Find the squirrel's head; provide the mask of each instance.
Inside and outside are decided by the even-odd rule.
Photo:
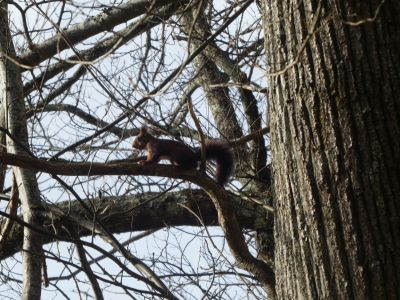
[[[151,134],[149,134],[146,127],[144,125],[142,128],[141,126],[139,133],[135,139],[133,143],[133,147],[137,149],[141,150],[145,149],[147,144],[152,137]]]

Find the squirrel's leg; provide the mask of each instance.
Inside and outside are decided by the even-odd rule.
[[[147,158],[146,160],[142,160],[138,162],[138,163],[142,165],[146,165],[156,163],[160,160],[160,155],[152,155],[149,153],[147,154]]]

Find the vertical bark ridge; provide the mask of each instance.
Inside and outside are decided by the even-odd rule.
[[[339,187],[338,194],[338,199],[343,199],[346,201],[338,201],[339,210],[341,215],[341,222],[343,225],[343,230],[344,242],[347,248],[359,249],[358,253],[352,254],[347,251],[346,255],[349,263],[348,268],[350,273],[351,283],[351,288],[355,298],[366,298],[366,293],[365,276],[358,267],[364,248],[363,244],[358,243],[362,234],[360,227],[360,218],[357,212],[364,211],[362,207],[357,206],[357,201],[351,201],[357,197],[352,182],[352,175],[349,171],[349,161],[352,156],[351,148],[351,144],[348,140],[348,136],[351,136],[351,131],[353,127],[347,120],[353,120],[353,114],[348,106],[348,102],[343,100],[347,97],[351,98],[351,87],[347,85],[353,81],[343,70],[343,64],[340,59],[343,55],[343,51],[347,51],[346,45],[341,51],[340,45],[344,44],[342,28],[338,28],[335,24],[328,24],[327,34],[331,41],[332,52],[325,48],[325,52],[331,52],[330,63],[333,72],[331,72],[332,84],[338,82],[342,82],[343,86],[336,91],[332,89],[331,107],[334,115],[333,119],[338,121],[335,127],[335,135],[338,142],[338,157],[337,183]],[[342,63],[331,63],[338,61]],[[364,234],[368,235],[369,231]]]
[[[346,253],[345,248],[350,241],[345,239],[349,232],[354,231],[354,223],[349,222],[349,228],[344,227],[342,220],[346,216],[343,214],[349,215],[338,201],[341,198],[351,198],[345,194],[340,195],[339,186],[346,181],[338,182],[339,177],[346,177],[343,154],[345,151],[345,147],[343,138],[343,134],[337,121],[339,118],[339,109],[335,101],[331,99],[332,94],[336,98],[336,92],[331,88],[334,84],[334,79],[329,78],[333,75],[328,69],[335,68],[334,59],[339,54],[332,51],[324,41],[331,39],[335,45],[336,38],[335,33],[331,31],[332,27],[328,26],[315,36],[315,42],[312,41],[315,50],[313,60],[318,61],[319,75],[316,85],[318,93],[322,97],[319,102],[320,108],[314,114],[316,119],[322,120],[322,123],[316,126],[318,137],[318,145],[322,154],[321,159],[324,164],[321,170],[321,174],[327,185],[325,199],[327,199],[325,207],[324,219],[332,221],[332,224],[327,224],[328,228],[333,226],[334,229],[328,235],[330,251],[334,261],[335,279],[336,284],[335,289],[341,298],[354,298],[354,294],[352,288],[353,285],[346,285],[345,282],[350,282],[354,275],[350,263],[351,260]],[[330,141],[331,145],[327,144],[326,141]],[[332,129],[326,130],[331,125]],[[335,179],[331,183],[331,178]],[[346,288],[339,288],[343,286]]]
[[[329,178],[333,175],[330,168],[328,158],[325,152],[330,150],[325,148],[323,141],[325,137],[323,131],[325,127],[324,122],[326,118],[323,105],[329,99],[320,92],[318,81],[329,82],[329,77],[325,68],[324,57],[319,57],[320,73],[316,73],[316,53],[320,53],[322,41],[319,38],[318,34],[306,47],[304,52],[305,60],[305,72],[304,77],[308,87],[316,89],[316,93],[311,90],[306,92],[306,97],[308,96],[311,100],[309,105],[303,102],[303,121],[308,131],[312,145],[310,146],[319,148],[316,154],[315,164],[310,150],[309,158],[310,164],[308,178],[312,184],[314,205],[317,209],[315,217],[320,228],[323,247],[316,247],[321,253],[321,260],[327,262],[324,264],[324,279],[316,273],[315,276],[322,278],[319,294],[323,294],[325,298],[337,299],[343,291],[342,298],[344,292],[349,293],[349,289],[341,291],[338,282],[348,279],[347,260],[346,255],[341,251],[343,244],[343,238],[338,210],[335,199],[335,191],[329,182]],[[309,16],[308,18],[306,11],[317,11],[318,7],[310,3],[308,8],[303,5],[299,6],[299,16],[300,20],[306,20],[302,28],[308,28],[308,31],[303,30],[302,35],[299,40],[302,41],[306,39],[312,28],[309,28],[313,21]],[[322,199],[321,194],[325,194],[326,206]],[[320,185],[316,180],[318,177],[322,179]],[[314,47],[319,50],[315,53],[311,48]],[[310,17],[317,18],[316,14]],[[337,269],[332,273],[333,268]],[[316,169],[314,165],[320,167]],[[328,284],[329,289],[325,289]]]
[[[355,144],[358,148],[360,154],[358,158],[361,172],[361,189],[365,194],[359,199],[364,201],[365,217],[372,222],[369,227],[373,240],[364,236],[363,244],[370,245],[366,249],[369,261],[364,257],[363,266],[367,268],[368,280],[368,285],[375,288],[379,286],[384,287],[385,282],[390,282],[389,277],[398,276],[390,270],[392,265],[388,262],[385,273],[381,266],[380,260],[382,248],[380,245],[390,242],[391,238],[386,239],[382,227],[388,227],[386,214],[391,212],[385,208],[385,199],[389,195],[383,196],[382,189],[385,190],[383,184],[390,181],[388,174],[391,168],[385,162],[384,156],[388,154],[386,150],[391,142],[386,138],[389,131],[382,126],[385,113],[379,105],[380,95],[373,90],[376,81],[366,74],[374,74],[373,69],[378,69],[381,64],[373,58],[379,55],[374,44],[374,38],[365,36],[365,26],[360,31],[350,27],[345,28],[345,36],[352,49],[349,53],[350,59],[359,63],[353,64],[355,77],[353,89],[361,101],[351,106],[355,119],[354,129],[356,133],[355,138]],[[381,288],[371,292],[381,297],[387,297],[385,288]],[[375,54],[365,59],[366,54],[375,52]],[[362,43],[353,43],[354,39],[362,40]],[[367,44],[368,48],[361,46]],[[391,186],[396,188],[397,184]],[[391,228],[396,229],[396,225]],[[376,283],[381,281],[381,285]],[[379,20],[375,21],[379,24]]]
[[[400,6],[395,2],[388,0],[381,6],[382,12],[377,18],[370,21],[382,1],[354,2],[338,0],[329,2],[295,1],[282,2],[276,1],[265,1],[266,45],[271,74],[294,60],[302,43],[307,37],[318,5],[322,5],[320,18],[315,32],[301,54],[299,63],[277,78],[271,78],[270,89],[271,133],[273,164],[280,167],[274,169],[276,261],[277,294],[283,298],[360,299],[396,299],[399,295],[399,259],[395,251],[400,251],[399,214],[399,151],[400,145],[398,99],[400,88],[399,57],[394,55],[399,47],[399,38],[390,36],[391,32],[398,35],[394,25],[400,23],[389,17],[390,5],[398,12]],[[289,243],[282,237],[299,238]],[[348,24],[364,19],[365,24]],[[276,28],[285,28],[277,33]],[[289,235],[290,230],[296,231]]]
[[[336,182],[331,183],[329,178],[335,178],[337,174],[344,174],[343,156],[340,154],[344,152],[344,146],[342,136],[338,124],[333,120],[338,120],[338,109],[335,102],[331,100],[329,96],[333,91],[329,90],[324,92],[319,87],[324,86],[331,87],[333,83],[329,76],[328,65],[332,65],[331,55],[331,51],[325,51],[329,49],[324,49],[324,39],[321,35],[328,35],[327,31],[323,31],[320,35],[316,35],[314,47],[317,49],[316,53],[327,53],[319,58],[315,53],[313,59],[320,59],[320,64],[319,81],[316,85],[319,94],[322,98],[314,105],[318,108],[314,110],[314,116],[326,123],[328,115],[332,125],[331,132],[329,132],[330,137],[327,137],[328,133],[324,131],[326,124],[321,123],[317,126],[318,144],[321,154],[321,160],[323,161],[322,176],[327,187],[326,192],[328,201],[325,214],[325,219],[333,221],[331,225],[327,224],[328,228],[333,227],[329,235],[332,240],[331,251],[335,266],[335,282],[336,284],[335,289],[341,298],[345,297],[354,298],[350,285],[343,289],[340,288],[340,282],[351,281],[351,271],[349,267],[349,259],[346,254],[345,247],[346,243],[345,238],[345,228],[343,228],[341,211],[338,202],[339,194],[336,188]],[[331,139],[335,145],[335,148],[325,146],[324,139]]]
[[[304,52],[306,64],[302,75],[296,84],[298,86],[303,86],[303,95],[312,99],[310,108],[298,95],[294,102],[303,102],[300,110],[300,122],[304,121],[305,133],[306,136],[300,144],[307,145],[309,139],[314,147],[321,147],[317,160],[321,165],[319,170],[315,170],[311,163],[301,167],[308,171],[305,178],[310,184],[312,198],[314,202],[310,202],[310,206],[315,208],[314,218],[318,220],[315,225],[313,230],[319,233],[319,237],[314,248],[314,253],[319,254],[315,259],[315,264],[314,276],[320,279],[319,286],[319,293],[324,295],[327,298],[337,298],[337,294],[338,290],[336,282],[339,278],[343,278],[344,270],[338,270],[334,273],[337,279],[332,280],[332,274],[331,270],[333,265],[338,265],[335,260],[344,256],[337,255],[338,251],[336,245],[340,239],[333,241],[329,245],[327,236],[333,236],[329,231],[337,232],[338,218],[334,216],[337,215],[332,207],[324,207],[321,203],[320,194],[318,184],[315,179],[318,171],[322,177],[325,191],[332,204],[332,191],[324,178],[330,176],[324,146],[320,141],[322,138],[322,124],[318,116],[321,110],[321,102],[325,99],[320,99],[318,94],[307,90],[308,88],[303,85],[305,80],[308,86],[315,88],[318,76],[314,71],[315,67],[314,63],[314,59],[311,47],[308,44]],[[310,11],[310,7],[306,7],[299,5],[298,10],[299,14],[298,21],[293,24],[303,24],[297,30],[298,37],[294,43],[298,45],[305,39],[309,33],[307,29],[312,22],[311,18],[307,19],[306,10]],[[310,149],[305,149],[303,154],[306,161],[312,162],[313,160]],[[324,219],[331,220],[334,217],[332,222],[325,224]],[[333,254],[329,255],[328,248]],[[328,214],[328,218],[321,218]],[[317,247],[322,243],[324,247]],[[295,65],[294,72],[298,69]],[[296,74],[292,80],[296,80]],[[323,273],[319,274],[321,268]],[[327,284],[330,288],[326,289]]]
[[[352,148],[352,154],[349,158],[348,164],[354,165],[353,169],[360,174],[350,174],[351,184],[355,190],[356,206],[351,215],[356,215],[355,221],[352,225],[360,229],[355,236],[359,246],[354,254],[356,259],[353,263],[353,270],[356,270],[358,265],[366,275],[360,277],[359,283],[353,287],[356,295],[360,296],[357,291],[367,291],[372,285],[373,280],[370,273],[363,267],[366,255],[369,257],[375,257],[376,241],[375,227],[371,222],[377,218],[372,211],[367,208],[373,205],[371,198],[372,192],[369,185],[364,182],[360,179],[365,171],[364,162],[369,161],[368,156],[369,151],[365,151],[369,146],[368,138],[365,134],[366,130],[366,125],[360,113],[360,104],[357,99],[361,94],[358,90],[357,80],[361,75],[353,63],[354,68],[351,73],[343,69],[338,72],[349,73],[351,77],[345,80],[344,99],[352,99],[346,103],[344,109],[349,112],[349,127],[350,133],[348,137],[344,137],[345,143]],[[358,53],[354,56],[350,50],[348,53],[349,66],[353,62],[358,62],[362,55],[358,46],[361,43],[359,33],[352,34],[345,28],[343,28],[345,41],[349,49],[358,48],[353,51]],[[340,117],[343,114],[339,111],[339,120],[346,119]],[[351,198],[345,197],[343,201],[351,201]],[[368,297],[369,292],[361,297]],[[359,41],[354,44],[354,40]],[[343,57],[343,53],[338,54]],[[348,165],[347,168],[352,167]]]
[[[395,150],[400,148],[400,142],[396,136],[399,136],[399,130],[400,118],[397,118],[397,122],[394,122],[396,109],[392,105],[387,96],[384,96],[381,86],[378,86],[377,97],[383,95],[383,101],[378,101],[379,108],[383,112],[381,117],[385,127],[377,134],[386,138],[381,141],[382,147],[384,151],[383,164],[386,166],[391,166],[395,160],[399,161],[398,153],[399,152]],[[397,92],[393,90],[393,86],[387,84],[388,81],[392,81],[387,75],[390,71],[383,62],[382,57],[392,57],[388,51],[389,47],[378,47],[387,43],[382,40],[386,33],[382,30],[382,22],[377,22],[376,30],[373,31],[374,37],[378,42],[376,47],[378,51],[377,57],[376,68],[381,71],[373,79],[374,82],[378,82],[383,79],[383,84],[387,90],[391,91],[390,96],[398,98],[398,96],[399,88],[397,85]],[[382,229],[381,236],[391,235],[382,242],[390,243],[389,247],[396,247],[396,235],[400,234],[399,230],[400,224],[392,221],[393,219],[388,212],[396,213],[396,209],[392,209],[388,207],[392,203],[396,206],[396,202],[390,201],[387,206],[384,200],[380,203],[379,211],[382,211],[380,218],[385,226]],[[385,173],[385,178],[381,178],[380,188],[378,192],[385,195],[383,200],[393,198],[400,193],[400,188],[398,182],[400,178],[399,173],[399,165],[387,168],[390,171]],[[387,264],[390,269],[395,265],[400,266],[399,257],[396,253],[392,253],[391,257],[392,263]],[[397,281],[400,282],[400,274],[393,268],[390,273],[397,277]],[[399,66],[399,60],[397,56],[397,61],[390,59],[390,65]],[[380,119],[376,119],[373,123],[379,124]],[[385,182],[390,182],[392,183],[385,188]],[[386,280],[386,284],[394,281]],[[378,66],[384,66],[379,69]],[[395,124],[395,127],[389,124]],[[399,248],[398,243],[396,248]]]

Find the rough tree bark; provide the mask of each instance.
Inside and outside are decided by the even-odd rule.
[[[1,106],[2,120],[7,124],[5,124],[10,136],[7,136],[7,152],[22,156],[27,156],[28,140],[27,127],[23,94],[23,89],[19,67],[10,61],[8,57],[14,57],[15,53],[8,25],[8,18],[7,3],[3,0],[0,4],[0,74]],[[23,251],[23,280],[22,299],[40,299],[41,291],[41,261],[42,247],[41,236],[28,228],[24,228]],[[18,186],[20,199],[22,204],[22,208],[24,221],[33,225],[40,227],[41,223],[41,219],[38,214],[41,210],[41,203],[35,173],[31,170],[15,167],[14,172]]]
[[[400,2],[395,0],[343,1],[280,1],[263,1],[265,41],[269,66],[269,101],[274,184],[275,230],[275,261],[278,299],[400,299],[400,155],[400,20]]]

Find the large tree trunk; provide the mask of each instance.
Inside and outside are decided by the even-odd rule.
[[[340,1],[296,1],[264,0],[263,7],[267,57],[269,68],[271,146],[273,161],[276,254],[275,261],[278,297],[282,299],[400,299],[400,47],[400,2],[396,0]]]

